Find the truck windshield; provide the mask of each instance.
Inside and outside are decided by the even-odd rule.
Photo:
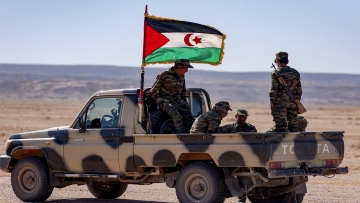
[[[121,110],[122,98],[99,98],[94,100],[87,106],[87,111],[83,113],[82,118],[83,116],[83,120],[86,120],[86,128],[109,128],[118,127],[119,123],[120,116]],[[78,123],[77,126],[78,128]]]

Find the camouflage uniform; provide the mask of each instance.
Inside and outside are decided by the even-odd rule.
[[[235,129],[236,132],[257,132],[257,128],[256,130],[255,126],[252,125],[248,123],[246,123],[242,126],[240,126],[236,123],[233,124],[233,125]]]
[[[226,116],[228,114],[228,110],[232,110],[230,107],[229,103],[225,101],[221,101],[217,103],[216,103],[214,107],[209,111],[202,115],[197,118],[196,119],[191,128],[190,133],[220,133],[235,132],[234,127],[233,129],[232,125],[228,125],[221,127],[220,126],[222,118]]]
[[[252,125],[248,123],[246,123],[242,126],[239,126],[236,121],[233,125],[233,128],[234,126],[236,132],[257,132],[257,129]],[[245,109],[238,109],[237,111],[237,115],[243,115],[247,117],[248,115],[249,117],[247,110]]]
[[[271,89],[269,93],[270,101],[273,106],[271,110],[272,115],[275,123],[275,131],[280,132],[287,131],[294,132],[298,132],[298,125],[296,117],[297,117],[299,112],[295,103],[291,101],[285,90],[281,87],[274,70],[271,74],[272,82]],[[285,81],[289,87],[292,83],[294,79],[298,81],[293,91],[296,96],[301,100],[302,90],[300,79],[300,73],[296,70],[288,66],[283,66],[278,69],[279,74]],[[280,52],[276,54],[276,60],[287,59],[288,55],[286,52]]]
[[[175,66],[166,71],[159,74],[156,81],[152,87],[150,93],[152,97],[163,111],[164,111],[172,118],[178,133],[187,133],[194,121],[190,108],[185,95],[186,91],[185,81],[185,77],[174,72],[174,67],[182,67],[193,68],[190,64],[188,60],[184,59],[179,59],[175,61]],[[183,120],[185,121],[186,127],[183,124]]]

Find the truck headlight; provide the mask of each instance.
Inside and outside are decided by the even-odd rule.
[[[7,140],[5,144],[5,151],[9,148],[12,142],[12,140]]]

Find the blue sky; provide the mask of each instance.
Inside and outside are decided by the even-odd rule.
[[[286,50],[289,54],[290,66],[302,72],[341,73],[360,74],[359,60],[360,54],[360,0],[312,0],[290,1],[281,0],[265,1],[225,0],[221,1],[207,0],[192,0],[174,1],[154,0],[142,1],[108,0],[104,1],[96,0],[29,0],[25,1],[15,0],[0,0],[0,63],[43,64],[84,64],[130,66],[139,67],[141,63],[143,35],[143,16],[145,5],[149,7],[149,14],[158,16],[211,25],[227,35],[223,64],[216,66],[195,64],[194,68],[205,70],[242,72],[257,71],[271,71],[269,67],[273,61],[276,52]],[[170,65],[152,65],[148,68],[157,67],[166,67]]]

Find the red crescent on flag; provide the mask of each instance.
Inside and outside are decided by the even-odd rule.
[[[194,34],[186,34],[184,38],[184,43],[189,46],[194,46],[194,45],[190,43],[190,36]]]

